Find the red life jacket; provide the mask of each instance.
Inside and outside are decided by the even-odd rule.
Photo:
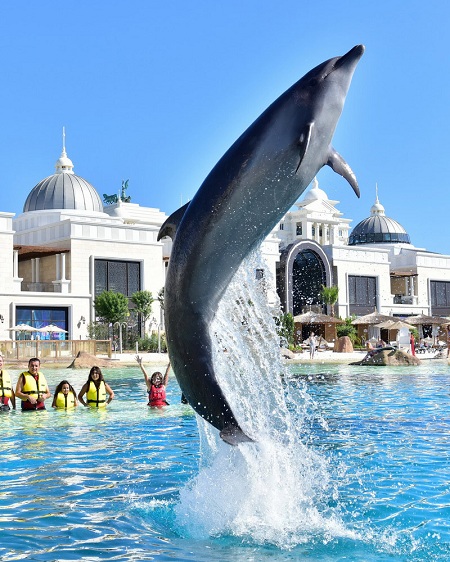
[[[149,400],[148,405],[151,406],[163,406],[167,405],[166,397],[166,393],[164,385],[162,385],[159,387],[152,385],[150,391],[148,392],[149,396]]]

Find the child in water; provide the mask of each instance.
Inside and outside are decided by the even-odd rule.
[[[78,395],[79,401],[85,406],[89,406],[95,408],[103,408],[112,401],[114,397],[114,393],[110,386],[105,382],[101,369],[97,366],[93,366],[90,371],[87,382],[82,387]],[[87,401],[83,400],[86,394]],[[106,399],[106,394],[109,394],[108,399]]]
[[[75,390],[72,386],[67,380],[63,380],[56,387],[53,399],[52,406],[57,409],[70,409],[74,408],[78,406],[78,402]]]
[[[166,369],[164,377],[161,372],[154,372],[150,378],[149,378],[145,369],[142,364],[142,358],[137,354],[135,358],[139,365],[144,377],[146,383],[148,395],[149,397],[148,406],[160,408],[169,404],[166,399],[166,387],[168,379],[170,367],[170,361]]]

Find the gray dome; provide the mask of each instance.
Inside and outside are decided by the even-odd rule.
[[[410,244],[410,240],[409,236],[403,227],[395,220],[385,216],[385,210],[383,206],[379,201],[378,196],[378,187],[376,187],[377,192],[375,202],[371,209],[371,216],[357,224],[350,235],[348,245],[389,243],[403,243]]]
[[[103,208],[102,202],[100,197],[93,186],[87,181],[71,172],[66,173],[59,172],[44,179],[35,186],[29,194],[24,205],[23,212],[40,210],[69,209],[102,212]]]
[[[410,244],[410,239],[404,228],[396,221],[384,215],[374,215],[365,219],[355,226],[349,238],[348,245],[353,245],[373,243],[405,243]]]

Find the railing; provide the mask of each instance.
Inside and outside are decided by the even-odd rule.
[[[393,298],[393,304],[404,304],[408,305],[417,304],[417,298],[416,296],[402,295],[395,295]]]
[[[76,357],[79,351],[83,351],[93,355],[106,355],[111,359],[111,340],[6,340],[0,342],[0,349],[5,359],[26,360],[35,357],[48,360],[55,359],[70,359]]]

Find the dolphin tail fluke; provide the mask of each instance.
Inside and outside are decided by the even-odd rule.
[[[358,198],[360,197],[360,192],[356,178],[354,173],[347,162],[342,158],[342,156],[331,147],[330,148],[327,164],[329,166],[337,173],[342,176],[346,179],[353,189]]]
[[[239,444],[247,442],[254,442],[254,440],[249,437],[238,427],[232,425],[228,425],[220,432],[220,436],[222,440],[229,444],[233,446],[237,446]]]

